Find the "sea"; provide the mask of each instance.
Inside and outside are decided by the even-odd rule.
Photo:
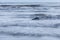
[[[0,2],[0,40],[60,40],[60,2]]]

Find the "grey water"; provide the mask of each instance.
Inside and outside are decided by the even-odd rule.
[[[21,3],[15,2],[17,3],[11,2],[12,3],[8,2],[4,3],[0,2],[0,40],[5,40],[3,39],[8,40],[60,40],[60,5],[58,1],[58,3],[56,2],[41,2],[39,3],[40,2],[36,3],[38,2],[32,3],[34,2],[26,3]]]

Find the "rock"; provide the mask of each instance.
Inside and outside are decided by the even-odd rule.
[[[31,20],[39,20],[39,17],[36,17]]]

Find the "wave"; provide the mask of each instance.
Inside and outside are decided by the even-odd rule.
[[[41,34],[35,33],[36,34],[32,33],[23,33],[19,32],[19,33],[7,32],[1,31],[0,34],[3,35],[1,34],[6,35],[7,35],[15,37],[20,37],[24,36],[33,37],[42,37],[46,36],[53,37],[60,38],[60,35],[58,34],[43,34],[39,33]]]

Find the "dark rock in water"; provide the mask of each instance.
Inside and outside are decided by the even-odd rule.
[[[55,17],[51,15],[43,14],[35,14],[34,16],[34,20],[39,19],[37,20],[42,19],[55,19]]]
[[[35,20],[46,19],[46,15],[44,14],[35,14],[34,17],[35,18],[31,20]]]
[[[39,20],[39,17],[36,17],[31,20]]]

